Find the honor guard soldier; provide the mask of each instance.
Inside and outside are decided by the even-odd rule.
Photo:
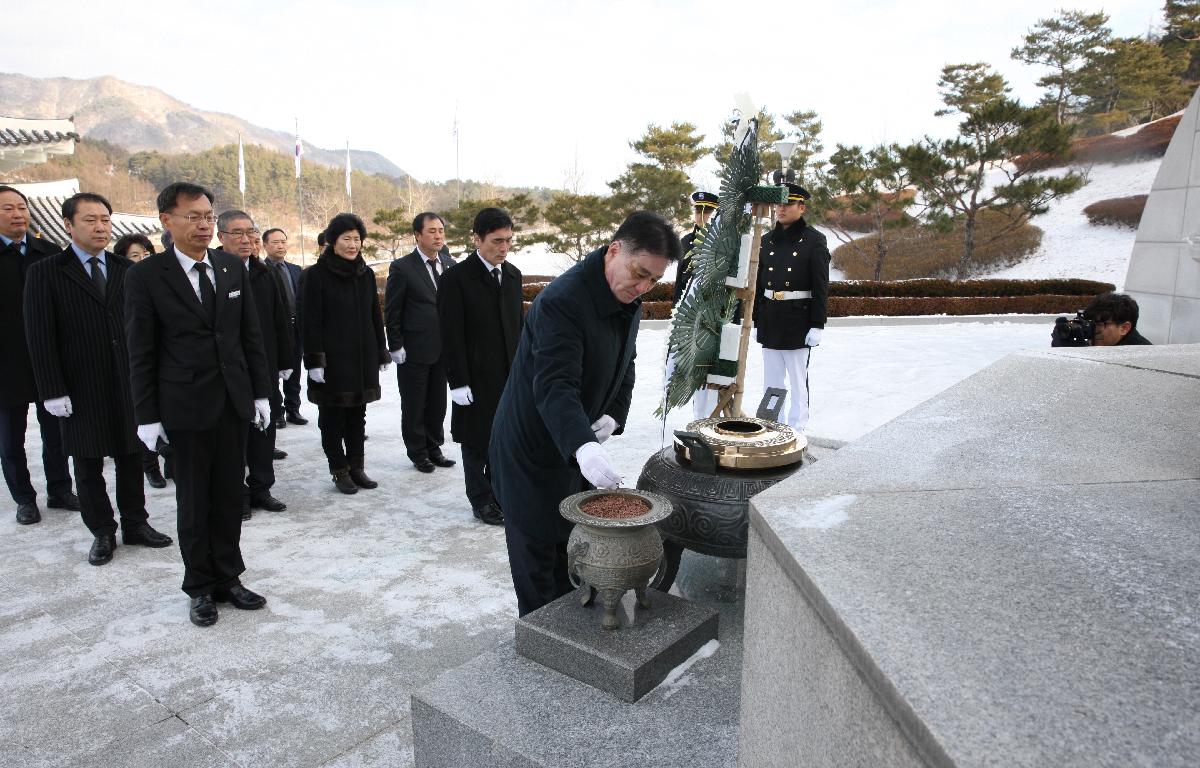
[[[763,349],[765,388],[787,388],[789,400],[786,423],[801,433],[805,430],[809,419],[809,402],[807,372],[812,348],[819,345],[827,316],[830,256],[825,237],[803,219],[810,196],[805,189],[793,183],[787,183],[788,194],[787,203],[776,206],[776,227],[761,240],[753,317],[757,340]]]
[[[683,256],[678,262],[676,271],[673,298],[673,306],[678,304],[684,295],[692,276],[690,269],[691,261],[690,254],[697,236],[708,223],[717,210],[719,198],[716,194],[704,191],[696,191],[691,196],[693,204],[694,230],[683,237],[681,241]]]

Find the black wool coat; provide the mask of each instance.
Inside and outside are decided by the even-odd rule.
[[[378,302],[374,274],[360,257],[353,261],[347,261],[327,250],[314,265],[305,272],[304,287],[303,340],[305,366],[309,369],[324,368],[324,383],[307,381],[307,396],[309,401],[320,406],[355,407],[380,399],[379,366],[389,362],[381,312]]]
[[[127,271],[125,290],[125,321],[130,363],[130,381],[137,424],[162,423],[167,430],[208,430],[221,418],[227,398],[240,419],[248,424],[254,416],[253,400],[269,398],[275,379],[269,374],[253,294],[245,268],[240,259],[219,250],[206,251],[214,270],[215,320],[210,320],[173,248],[139,261]]]
[[[762,238],[756,282],[756,296],[753,312],[758,342],[765,348],[786,350],[803,348],[808,331],[813,328],[823,328],[827,319],[830,256],[824,235],[801,219],[787,227],[779,224]],[[811,291],[812,298],[779,301],[765,298],[764,293],[775,291]]]
[[[35,263],[27,271],[24,302],[25,328],[40,400],[70,396],[73,414],[60,420],[66,455],[90,458],[131,454],[140,450],[132,404],[125,326],[124,293],[126,276],[133,262],[111,253],[105,254],[107,277],[104,295],[98,291],[73,249],[69,247],[57,255]]]
[[[532,538],[546,542],[565,541],[573,525],[558,514],[560,500],[583,489],[585,482],[573,456],[581,445],[596,440],[590,425],[607,413],[617,421],[619,435],[628,415],[635,378],[636,341],[641,313],[641,300],[623,306],[612,293],[604,276],[604,248],[598,249],[548,285],[536,298],[527,315],[517,351],[494,421],[489,452],[492,486],[507,521]]]
[[[691,251],[694,246],[698,231],[695,229],[681,238],[681,246],[682,256],[677,264],[672,299],[673,305],[677,305],[684,295],[693,274],[690,270],[691,262]]]
[[[26,254],[20,255],[16,249],[0,244],[0,407],[16,407],[25,406],[39,399],[32,365],[28,352],[22,306],[27,269],[36,262],[59,253],[60,249],[47,241],[26,234]]]
[[[498,285],[488,267],[476,251],[447,270],[441,281],[438,306],[443,350],[442,356],[450,389],[470,386],[474,402],[466,406],[452,405],[451,436],[458,443],[486,450],[490,440],[492,423],[519,341],[522,323],[522,297],[521,272],[506,261],[501,268],[501,281]]]
[[[385,310],[388,341],[388,349],[394,351],[403,347],[406,351],[406,361],[424,365],[436,364],[441,358],[442,350],[437,305],[437,292],[434,287],[431,274],[423,256],[415,249],[411,254],[394,260],[390,267],[385,290]],[[443,275],[455,262],[449,256],[439,254]]]
[[[283,278],[276,269],[269,267],[256,257],[250,257],[248,261],[249,278],[254,297],[269,375],[275,376],[293,360],[293,332],[290,311],[282,283]],[[278,387],[273,387],[269,398],[273,408],[277,409],[283,406]]]

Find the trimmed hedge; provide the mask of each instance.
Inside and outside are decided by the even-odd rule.
[[[1081,138],[1073,140],[1065,156],[1050,156],[1040,153],[1019,156],[1013,163],[1022,171],[1036,171],[1076,163],[1124,163],[1163,156],[1181,119],[1178,114],[1146,124],[1141,130],[1127,136],[1111,134]]]
[[[1029,296],[923,297],[830,297],[828,316],[835,317],[870,315],[897,316],[1000,314],[1067,314],[1083,308],[1092,296],[1066,295],[1033,295]]]
[[[1078,279],[1048,279],[1032,280],[986,279],[958,281],[942,279],[918,279],[901,281],[833,281],[830,285],[830,297],[1005,297],[1047,295],[1092,296],[1115,289],[1114,285],[1102,282]]]
[[[1087,206],[1082,210],[1092,225],[1105,225],[1124,226],[1137,229],[1148,198],[1146,194],[1102,200]]]

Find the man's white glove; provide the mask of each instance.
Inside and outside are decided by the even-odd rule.
[[[753,327],[752,330],[752,334],[753,340],[756,344],[758,341],[758,332],[757,327]]]
[[[595,442],[589,442],[580,447],[576,452],[575,456],[584,477],[594,486],[599,489],[611,490],[616,488],[622,483],[623,479],[612,465],[599,443]]]
[[[473,403],[473,394],[469,386],[465,386],[451,389],[450,394],[454,403],[460,406],[467,406]]]
[[[157,452],[157,442],[160,438],[164,443],[170,443],[161,422],[149,424],[138,425],[137,430],[137,434],[139,439],[151,452]]]
[[[325,384],[324,367],[316,368],[309,369],[308,374],[309,379],[317,383]]]
[[[254,399],[254,407],[255,413],[253,425],[260,430],[265,430],[271,421],[269,400],[266,398]]]
[[[43,402],[43,406],[51,415],[61,418],[66,418],[71,416],[73,412],[72,408],[72,404],[69,396],[61,396],[63,397],[49,399]]]
[[[818,328],[813,328],[808,331],[805,340],[805,346],[812,347],[816,347],[820,345],[822,334],[822,329]]]
[[[379,372],[381,373],[386,372],[389,368],[391,363],[390,362],[384,363],[379,366]]]
[[[389,353],[392,360],[394,362],[398,365],[403,365],[406,360],[406,350],[402,347]]]
[[[279,371],[279,379],[284,380],[289,379],[293,371],[292,369],[286,369]]]
[[[602,444],[611,437],[618,425],[614,419],[606,414],[590,426],[595,434],[598,442]]]

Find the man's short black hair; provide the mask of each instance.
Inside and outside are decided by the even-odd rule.
[[[98,194],[89,192],[79,192],[64,200],[61,207],[61,213],[63,220],[72,221],[76,213],[81,202],[91,202],[103,205],[111,216],[113,210],[111,204],[102,196]]]
[[[135,244],[139,245],[145,249],[149,255],[155,253],[152,243],[146,235],[138,233],[127,234],[118,239],[112,251],[117,255],[122,256],[127,256],[130,248]]]
[[[414,219],[412,225],[414,234],[420,234],[423,230],[426,221],[430,218],[435,218],[445,226],[445,223],[441,216],[435,212],[427,211],[419,213]]]
[[[214,194],[202,186],[187,182],[176,182],[169,185],[160,192],[156,201],[158,213],[168,213],[174,210],[178,204],[179,198],[194,199],[203,196],[207,198],[210,204],[215,202]]]
[[[636,211],[628,216],[613,237],[613,241],[623,241],[632,253],[644,251],[654,255],[666,257],[669,262],[676,262],[683,256],[679,237],[668,222],[658,214],[648,211]]]
[[[472,229],[473,233],[483,238],[494,231],[502,229],[514,229],[513,219],[503,210],[495,207],[487,207],[478,212],[474,219]]]
[[[1084,310],[1084,317],[1095,322],[1131,323],[1131,332],[1135,330],[1139,316],[1139,308],[1137,302],[1127,294],[1109,292],[1095,296]]]
[[[24,202],[28,205],[28,199],[24,193],[17,189],[11,186],[5,185],[0,185],[0,193],[7,192],[11,192],[16,194],[21,197]]]
[[[275,233],[280,233],[284,235],[285,239],[287,239],[286,232],[280,228],[270,228],[262,234],[262,240],[265,244],[270,236]]]

